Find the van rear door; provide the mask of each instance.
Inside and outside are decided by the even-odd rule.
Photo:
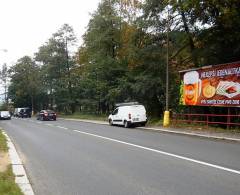
[[[146,111],[144,106],[142,105],[135,105],[131,106],[131,114],[132,122],[145,122],[147,118],[146,117]]]

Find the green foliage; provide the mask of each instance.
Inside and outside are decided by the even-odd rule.
[[[41,106],[43,108],[55,108],[59,110],[63,110],[67,111],[70,109],[72,113],[74,111],[73,90],[74,82],[73,84],[74,79],[72,78],[71,69],[74,68],[74,61],[73,57],[69,55],[69,49],[74,45],[76,41],[76,37],[74,33],[72,28],[68,24],[64,24],[44,45],[40,47],[38,53],[35,54],[35,59],[38,63],[42,64],[41,69],[41,78],[43,86],[43,91],[45,95],[46,103]]]
[[[23,58],[19,59],[15,66],[11,67],[10,72],[11,81],[11,85],[9,87],[9,95],[10,99],[14,102],[14,104],[22,107],[26,107],[27,106],[31,108],[34,108],[35,101],[40,92],[39,90],[40,88],[40,80],[39,75],[40,71],[39,66],[36,65],[35,61],[34,61],[28,56],[24,56]]]
[[[69,52],[76,42],[76,38],[72,29],[69,25],[65,24],[43,45],[39,49],[35,56],[35,62],[21,59],[12,69],[12,83],[9,88],[9,95],[16,105],[28,105],[31,98],[35,100],[37,108],[52,108],[62,111],[71,113],[75,111],[97,113],[109,113],[117,102],[130,101],[139,101],[145,105],[150,115],[159,116],[165,111],[166,87],[166,77],[167,49],[169,53],[169,74],[170,78],[169,87],[169,107],[175,110],[185,110],[179,104],[179,96],[180,84],[178,71],[186,69],[200,67],[204,65],[228,62],[239,61],[240,51],[240,2],[236,0],[225,1],[217,0],[179,0],[163,1],[155,0],[137,1],[103,0],[92,15],[83,38],[83,43],[74,56]],[[26,69],[27,64],[37,64],[37,82],[30,78],[30,83],[24,83],[21,76],[27,73],[21,72],[21,68]],[[166,42],[169,36],[169,43]]]
[[[2,110],[3,111],[8,110],[8,104],[4,102],[4,104],[3,102],[0,106],[0,112]]]
[[[89,94],[88,101],[82,102],[86,104],[87,107],[90,101],[96,106],[95,111],[99,113],[108,111],[110,104],[113,104],[112,100],[113,100],[112,94],[115,94],[114,89],[118,88],[119,80],[125,73],[126,62],[125,65],[118,56],[120,45],[120,19],[114,6],[114,0],[112,4],[108,1],[103,1],[100,5],[97,11],[93,14],[92,18],[89,23],[87,31],[84,36],[85,48],[82,47],[79,53],[84,52],[84,58],[79,58],[81,64],[84,64],[87,74],[83,74],[80,83],[81,91],[83,95]]]
[[[23,194],[20,189],[15,182],[15,177],[12,172],[12,171],[10,164],[6,172],[0,172],[0,194],[5,195],[23,195]]]
[[[6,171],[2,172],[0,170],[0,194],[3,195],[23,195],[23,194],[20,189],[15,182],[15,177],[12,171],[11,165],[9,165]],[[1,130],[0,131],[0,152],[7,152],[8,150],[6,138],[3,134]],[[1,162],[1,158],[0,160]]]
[[[2,81],[3,87],[5,91],[4,92],[5,103],[7,103],[7,83],[8,73],[8,69],[6,63],[4,63],[2,67],[2,70],[0,72],[0,80]]]

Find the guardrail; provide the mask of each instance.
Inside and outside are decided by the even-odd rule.
[[[224,114],[182,114],[176,113],[172,115],[173,124],[176,126],[177,124],[181,122],[181,123],[194,124],[194,123],[206,125],[207,127],[212,124],[225,125],[229,130],[230,126],[235,126],[240,127],[240,115]]]

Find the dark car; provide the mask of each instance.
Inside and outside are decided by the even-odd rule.
[[[37,116],[37,120],[43,120],[41,121],[46,120],[56,120],[56,113],[54,111],[50,110],[41,110]]]
[[[22,108],[19,113],[19,117],[22,118],[31,118],[31,109],[27,108]]]

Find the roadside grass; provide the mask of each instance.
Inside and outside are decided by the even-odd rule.
[[[3,195],[23,195],[23,194],[20,189],[15,182],[15,177],[12,171],[11,165],[9,165],[6,171],[2,172],[0,172],[0,194]]]
[[[12,166],[9,164],[6,169],[6,170],[2,172],[0,170],[0,195],[23,195],[23,194],[18,186],[15,182],[15,177],[12,171]],[[8,149],[7,145],[6,138],[3,134],[1,130],[0,131],[0,153],[7,153]],[[3,162],[3,160],[1,157],[0,159],[0,164],[4,163]]]
[[[236,134],[240,134],[240,129],[236,127],[231,127],[227,128],[225,124],[225,127],[223,124],[222,126],[218,125],[211,125],[207,126],[206,124],[186,123],[181,122],[180,124],[180,122],[176,124],[171,124],[172,128],[183,128],[188,130],[197,131],[205,131],[215,133],[227,133]]]
[[[206,124],[204,124],[191,122],[181,122],[175,123],[175,121],[170,119],[170,124],[169,128],[178,129],[182,129],[190,131],[198,131],[214,133],[223,133],[236,134],[240,134],[240,128],[234,127],[229,127],[229,129],[226,128],[226,124],[225,127],[223,124],[222,126],[214,124],[208,126],[208,128]],[[149,120],[147,124],[148,127],[162,127],[163,125],[163,120],[160,118],[149,118]]]
[[[226,126],[226,125],[209,124],[209,126],[208,126],[205,124],[201,123],[197,123],[193,121],[191,122],[182,122],[178,121],[177,124],[174,120],[170,119],[170,128],[179,128],[191,130],[195,130],[200,131],[200,130],[204,131],[205,130],[210,132],[223,133],[227,133],[225,132],[232,133],[240,133],[240,128],[230,126],[228,130]],[[152,118],[151,120],[150,118],[147,124],[147,125],[151,127],[158,126],[163,126],[163,120],[159,118]]]
[[[151,127],[150,126],[152,127],[157,126],[162,126],[163,122],[163,120],[159,118],[149,118],[147,124],[147,126]]]
[[[61,114],[58,116],[65,118],[81,119],[90,120],[105,121],[107,121],[108,116],[107,115],[103,115],[91,114],[82,113],[76,112],[78,113],[70,114]]]
[[[3,135],[2,130],[0,130],[0,152],[7,152],[8,150],[6,137]]]

